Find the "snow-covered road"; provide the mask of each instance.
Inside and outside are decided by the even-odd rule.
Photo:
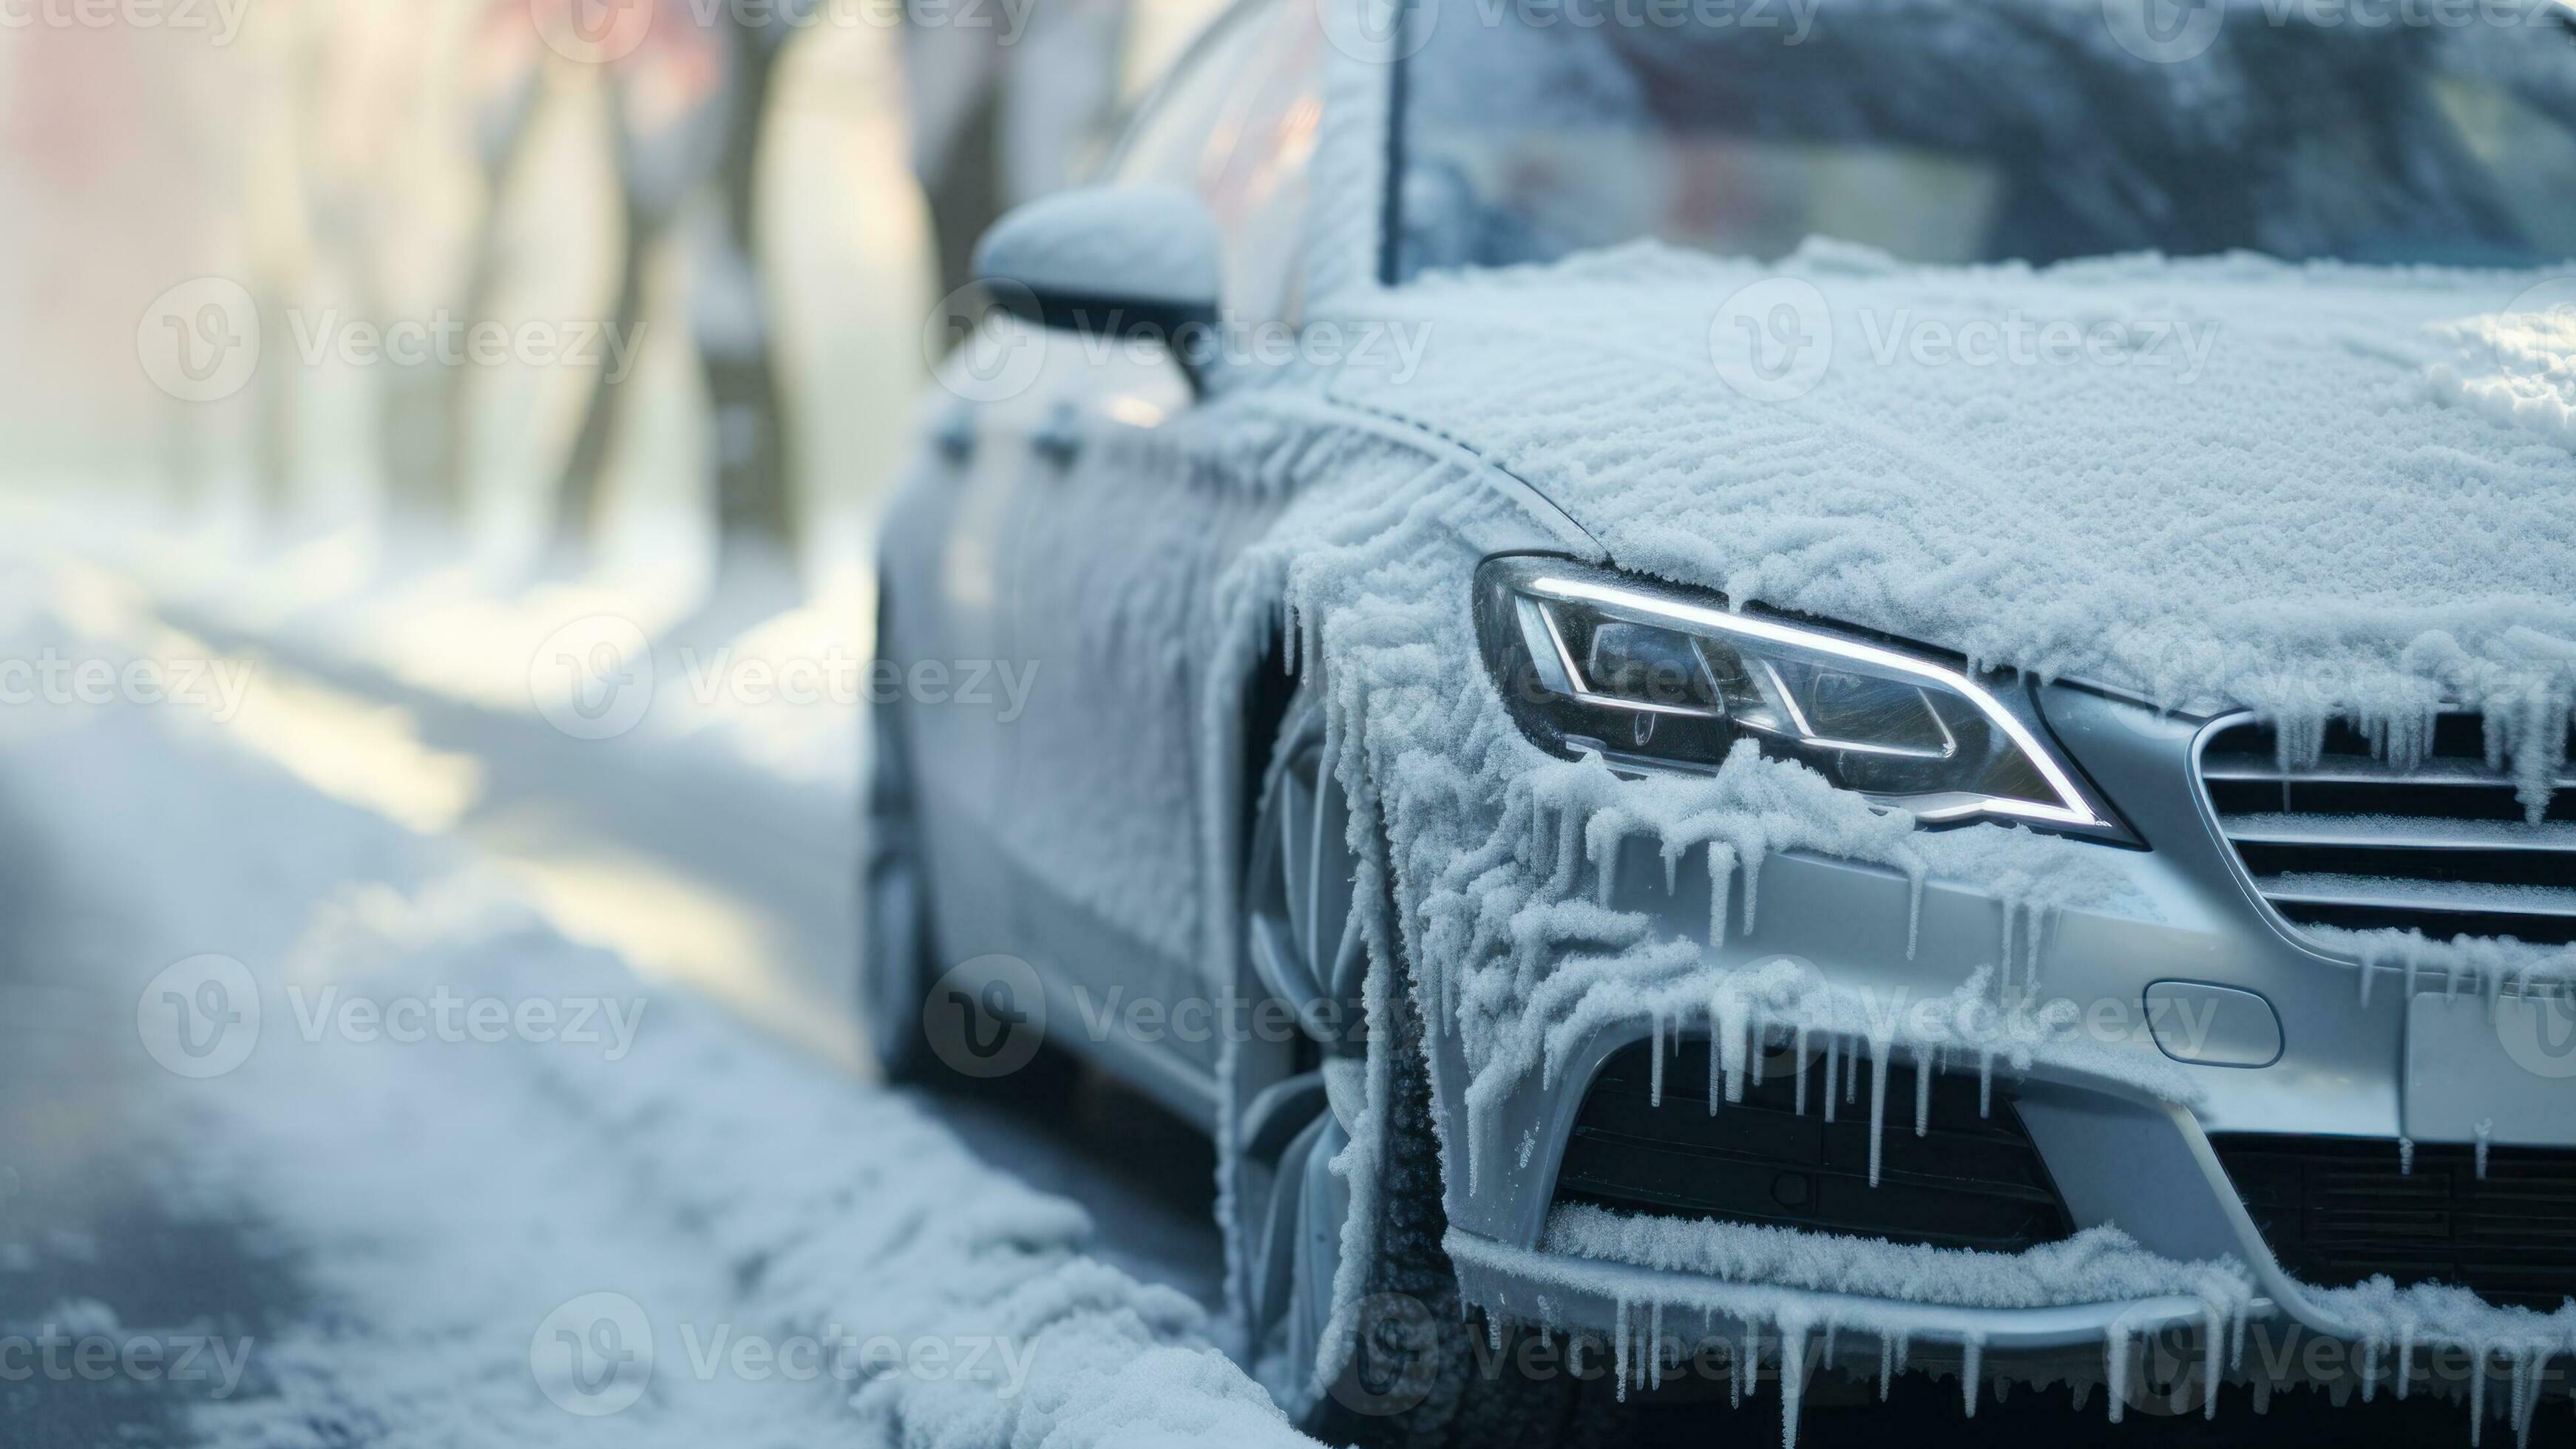
[[[226,720],[185,704],[41,704],[0,718],[0,1378],[10,1442],[398,1443],[1015,1442],[1290,1439],[1259,1391],[1209,1346],[1218,1246],[1206,1220],[1207,1149],[1114,1094],[1077,1113],[896,1095],[872,1084],[838,997],[848,959],[846,795],[723,771],[630,773],[646,757],[227,637],[107,571],[15,566],[0,628],[11,659],[254,660],[253,688]],[[1087,1148],[1085,1120],[1117,1123],[1125,1169]]]

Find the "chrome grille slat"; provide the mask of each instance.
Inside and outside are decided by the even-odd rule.
[[[2258,889],[2277,905],[2343,905],[2400,910],[2409,909],[2448,913],[2546,917],[2576,916],[2576,888],[2480,886],[2472,892],[2444,888],[2448,884],[2367,876],[2307,874],[2255,877]]]
[[[2199,780],[2219,832],[2235,852],[2255,890],[2292,926],[2416,930],[2437,941],[2459,936],[2511,936],[2537,943],[2576,942],[2576,776],[2559,772],[2560,791],[2537,824],[2529,819],[2510,773],[2487,766],[2476,717],[2454,713],[2439,720],[2432,754],[2415,768],[2400,768],[2372,757],[2367,741],[2342,726],[2328,730],[2323,758],[2310,769],[2282,770],[2270,728],[2247,721],[2222,726],[2208,738],[2199,759]]]
[[[2251,814],[2230,817],[2226,833],[2231,840],[2248,844],[2306,845],[2324,848],[2431,850],[2512,850],[2576,856],[2576,826],[2550,821],[2536,828],[2513,822],[2435,817],[2393,817]]]

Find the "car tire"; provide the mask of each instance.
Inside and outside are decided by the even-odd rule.
[[[1391,992],[1391,1072],[1371,1245],[1345,1363],[1328,1383],[1317,1376],[1351,1197],[1327,1164],[1349,1139],[1354,1089],[1364,1094],[1366,1036],[1358,1005],[1367,952],[1354,946],[1346,804],[1323,762],[1321,712],[1303,695],[1291,703],[1264,776],[1245,885],[1243,994],[1256,1004],[1231,1050],[1225,1105],[1232,1127],[1221,1208],[1246,1363],[1300,1430],[1329,1443],[1435,1449],[1474,1445],[1574,1445],[1592,1441],[1604,1419],[1601,1392],[1559,1367],[1534,1376],[1517,1371],[1525,1329],[1512,1329],[1497,1352],[1477,1339],[1489,1326],[1463,1312],[1458,1277],[1442,1245],[1447,1223],[1423,1024],[1407,984]],[[1562,1342],[1543,1363],[1566,1364]]]
[[[862,805],[860,856],[858,1002],[865,1037],[887,1082],[903,1084],[941,1084],[953,1075],[932,1048],[924,1024],[924,1001],[933,979],[934,954],[929,882],[899,703],[872,705],[867,780]]]

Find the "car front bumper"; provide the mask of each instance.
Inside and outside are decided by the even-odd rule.
[[[2008,1089],[2076,1229],[2113,1225],[2151,1254],[2184,1263],[2234,1258],[2254,1280],[2248,1318],[2297,1324],[2317,1335],[2359,1341],[2375,1329],[2347,1319],[2281,1269],[2212,1144],[2212,1134],[2275,1134],[2382,1142],[2394,1162],[2405,1125],[2407,990],[2388,980],[2364,992],[2358,964],[2309,946],[2250,889],[2231,850],[2213,829],[2193,769],[2195,743],[2210,721],[2167,716],[2073,687],[2040,688],[2041,711],[2070,754],[2126,816],[2147,848],[2097,847],[2125,876],[2144,912],[2066,910],[2052,921],[2045,944],[2041,991],[2095,1013],[2094,1037],[2189,1085],[2180,1102],[2120,1076],[2037,1065]],[[1551,1074],[1532,1073],[1472,1120],[1462,1097],[1468,1069],[1454,1040],[1435,1045],[1434,1077],[1453,1163],[1463,1160],[1454,1134],[1477,1130],[1484,1169],[1449,1175],[1450,1251],[1469,1301],[1510,1318],[1605,1333],[1626,1330],[1623,1303],[1695,1308],[1717,1325],[1799,1322],[1891,1325],[1922,1344],[1974,1344],[1981,1353],[2082,1351],[2100,1364],[2100,1346],[2207,1320],[2209,1304],[2188,1295],[2004,1309],[1815,1292],[1559,1256],[1542,1247],[1570,1134],[1596,1076],[1611,1057],[1656,1032],[1644,1019],[1602,1025]],[[1700,941],[1712,962],[1741,967],[1784,956],[1804,959],[1835,986],[1898,997],[1942,994],[1995,958],[2009,904],[1970,884],[1935,879],[1925,886],[1914,949],[1907,951],[1912,885],[1895,870],[1796,852],[1771,859],[1761,870],[1758,928],[1708,947],[1708,875],[1686,859],[1672,890],[1651,844],[1630,841],[1611,903],[1654,916],[1658,934]],[[2259,1066],[2179,1062],[2159,1046],[2148,988],[2181,981],[2259,996],[2278,1022],[2279,1051]]]

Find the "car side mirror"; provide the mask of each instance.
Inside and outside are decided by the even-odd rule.
[[[996,306],[1045,327],[1116,341],[1143,339],[1163,343],[1196,384],[1213,347],[1220,285],[1220,247],[1215,223],[1198,197],[1176,186],[1081,187],[1015,207],[990,228],[975,249],[974,274]]]

